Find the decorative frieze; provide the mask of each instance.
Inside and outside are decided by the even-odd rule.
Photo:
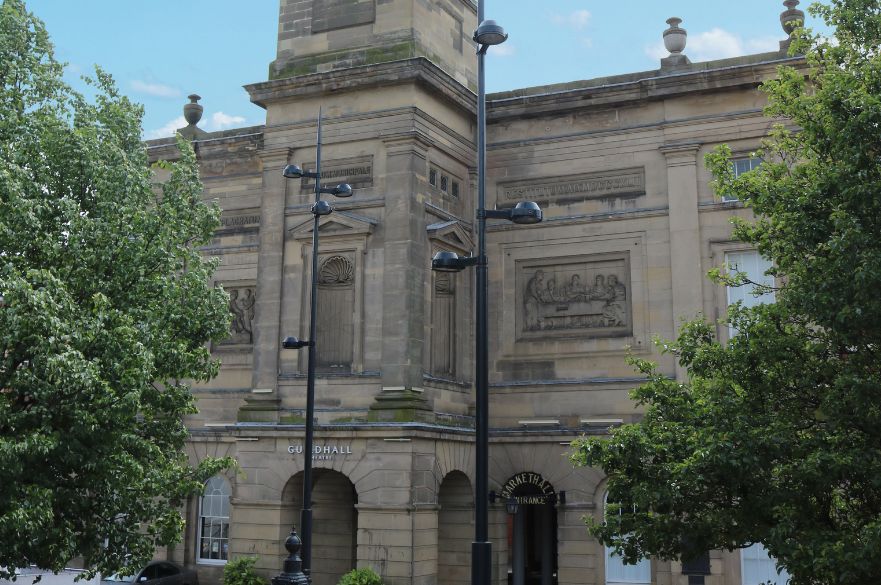
[[[498,198],[500,206],[511,205],[524,200],[554,203],[564,203],[594,199],[633,197],[645,195],[645,173],[644,168],[621,170],[551,178],[533,179],[511,183],[499,184]]]
[[[582,256],[550,264],[546,261],[532,261],[519,264],[517,274],[518,338],[523,340],[551,337],[613,337],[630,335],[632,330],[632,316],[630,284],[629,253],[617,255]]]

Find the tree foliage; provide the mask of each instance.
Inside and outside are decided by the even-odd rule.
[[[620,503],[620,511],[591,526],[592,533],[633,561],[643,556],[688,557],[708,549],[735,549],[760,541],[792,576],[792,584],[852,585],[881,582],[881,290],[881,3],[877,0],[835,0],[810,8],[836,29],[836,44],[802,30],[794,48],[807,54],[805,68],[781,67],[778,78],[762,85],[768,96],[767,116],[780,120],[760,153],[765,162],[757,169],[735,179],[728,149],[722,147],[708,157],[717,193],[739,199],[755,210],[756,220],[735,222],[734,234],[773,261],[780,286],[774,304],[730,307],[728,320],[739,332],[724,346],[715,339],[715,326],[702,320],[688,324],[669,348],[689,373],[686,384],[670,380],[647,361],[633,360],[649,380],[632,394],[645,409],[644,421],[612,431],[610,439],[579,441],[572,457],[577,464],[602,467],[608,475],[610,499]]]
[[[208,460],[191,469],[183,450],[187,432],[181,418],[195,409],[186,380],[207,380],[217,372],[205,342],[223,336],[229,323],[224,292],[209,285],[214,264],[201,258],[196,246],[207,242],[218,223],[218,209],[203,205],[195,157],[187,142],[180,141],[181,161],[166,166],[171,178],[156,186],[141,138],[141,109],[119,94],[110,76],[98,70],[92,82],[97,97],[90,102],[66,85],[43,24],[27,11],[22,0],[5,0],[0,7],[0,292],[4,300],[0,320],[0,578],[29,563],[57,571],[75,557],[82,557],[89,568],[109,574],[126,563],[134,566],[152,557],[154,547],[178,541],[182,528],[179,505],[229,460]]]

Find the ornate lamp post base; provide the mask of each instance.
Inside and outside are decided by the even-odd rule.
[[[309,585],[310,581],[303,571],[303,564],[299,554],[302,543],[294,528],[292,528],[291,532],[285,542],[285,547],[289,553],[283,564],[283,572],[271,580],[273,585]]]

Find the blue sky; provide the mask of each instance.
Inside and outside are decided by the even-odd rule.
[[[269,63],[275,58],[278,0],[26,0],[28,7],[44,21],[55,44],[57,57],[68,63],[67,78],[77,86],[79,77],[98,63],[115,77],[122,91],[145,106],[144,137],[170,136],[174,129],[183,125],[181,109],[189,93],[199,93],[206,111],[200,126],[209,131],[264,123],[264,111],[251,103],[242,85],[266,80]],[[658,58],[664,55],[661,39],[667,17],[679,16],[689,33],[687,53],[693,62],[772,50],[784,36],[778,20],[784,5],[779,0],[618,0],[486,0],[486,15],[504,25],[511,40],[491,51],[487,67],[488,91],[498,91],[658,68]]]

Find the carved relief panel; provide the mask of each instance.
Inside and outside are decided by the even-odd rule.
[[[434,283],[431,307],[431,334],[430,371],[433,375],[443,377],[455,375],[455,274],[438,272],[434,274]]]
[[[629,336],[632,332],[632,314],[629,254],[599,255],[568,258],[563,262],[534,261],[518,263],[516,282],[518,315],[517,320],[517,337],[525,340],[552,337],[610,337]]]
[[[218,343],[218,347],[249,346],[253,343],[253,333],[256,299],[256,285],[252,283],[245,283],[240,282],[224,284],[224,288],[229,295],[229,310],[231,314],[231,321],[229,337]]]
[[[317,325],[318,347],[317,364],[322,370],[337,372],[350,372],[352,368],[354,332],[353,318],[355,298],[355,267],[353,259],[347,254],[336,254],[320,258],[318,277],[318,321]]]

